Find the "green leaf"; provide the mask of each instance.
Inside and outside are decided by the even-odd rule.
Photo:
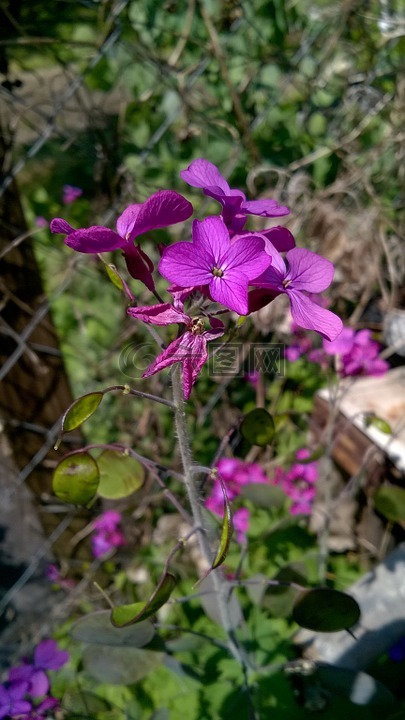
[[[256,408],[247,414],[243,419],[240,430],[242,435],[250,444],[254,445],[265,446],[272,442],[275,434],[275,426],[273,418],[264,408]]]
[[[146,620],[130,627],[119,628],[111,625],[111,614],[109,610],[101,610],[82,617],[74,623],[70,630],[71,637],[75,640],[91,644],[121,647],[127,646],[140,648],[149,643],[155,635],[155,631],[154,627],[150,621]]]
[[[240,495],[244,498],[251,501],[255,505],[259,507],[269,509],[273,507],[279,508],[284,506],[286,502],[286,495],[280,487],[263,483],[250,483],[241,487]]]
[[[54,472],[52,483],[53,490],[56,496],[68,503],[72,503],[78,505],[87,505],[95,497],[99,482],[99,470],[96,462],[88,453],[82,452],[77,452],[66,457],[59,463]]]
[[[219,481],[223,495],[224,505],[224,511],[222,525],[220,545],[216,556],[212,564],[211,569],[214,569],[220,566],[226,558],[228,551],[233,531],[232,516],[231,509],[224,482],[220,474],[218,473],[217,477]]]
[[[123,281],[115,266],[112,264],[105,263],[104,266],[106,272],[109,278],[115,287],[116,287],[123,292],[125,287]]]
[[[128,647],[116,647],[97,645],[90,645],[83,652],[84,669],[100,682],[104,682],[110,685],[128,685],[137,682],[145,677],[162,663],[165,654],[157,651]]]
[[[335,667],[331,665],[320,663],[317,668],[316,676],[325,688],[339,695],[347,698],[353,703],[357,705],[380,705],[385,706],[392,703],[394,700],[392,693],[382,684],[366,673],[340,667]]]
[[[160,580],[158,585],[155,591],[147,602],[140,602],[128,605],[119,606],[114,608],[111,613],[111,620],[114,626],[119,627],[123,627],[137,623],[142,620],[144,620],[153,615],[167,602],[176,584],[176,578],[171,573],[165,572]]]
[[[72,403],[65,413],[62,419],[62,432],[70,432],[84,423],[88,418],[92,416],[100,404],[103,398],[103,392],[95,392],[84,395]]]
[[[110,450],[104,450],[97,460],[100,476],[100,480],[98,488],[98,494],[105,499],[120,499],[128,496],[139,489],[143,482],[143,467],[139,461],[122,451]]]
[[[370,426],[374,427],[381,432],[385,434],[392,434],[392,429],[390,425],[387,421],[380,417],[372,413],[367,413],[364,417],[364,421],[365,427],[370,427]]]
[[[345,593],[328,588],[314,588],[316,589],[306,590],[299,595],[294,605],[292,616],[296,623],[305,628],[318,632],[335,632],[349,628],[356,624],[360,617],[360,609],[355,599]]]
[[[391,522],[405,522],[405,489],[394,485],[382,485],[376,492],[373,497],[374,505],[377,511],[386,517]]]

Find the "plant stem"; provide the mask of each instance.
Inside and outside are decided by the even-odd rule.
[[[172,376],[172,385],[176,431],[183,469],[184,480],[194,522],[197,529],[200,549],[209,567],[211,567],[213,554],[209,545],[204,527],[204,521],[198,492],[194,477],[190,444],[187,428],[185,407],[182,384],[180,364],[176,364],[173,369]],[[218,602],[218,606],[222,625],[227,635],[227,645],[233,657],[245,667],[245,662],[235,639],[231,619],[229,615],[229,597],[232,590],[219,570],[212,570],[211,575]]]

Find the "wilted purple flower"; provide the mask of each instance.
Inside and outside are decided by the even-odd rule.
[[[380,376],[386,373],[389,369],[389,364],[383,359],[379,357],[380,346],[378,342],[372,340],[370,329],[364,329],[357,332],[352,328],[344,327],[340,335],[332,343],[324,340],[323,345],[325,353],[338,356],[338,373],[344,377],[361,375],[366,376]]]
[[[131,276],[142,281],[150,290],[154,291],[154,283],[152,278],[153,264],[149,257],[140,247],[139,242],[135,247],[133,241],[139,236],[149,231],[169,226],[185,220],[192,214],[193,210],[191,203],[174,191],[166,190],[154,193],[145,203],[129,205],[117,221],[117,232],[102,226],[95,226],[75,230],[71,225],[61,218],[56,218],[50,222],[50,228],[52,232],[66,234],[65,244],[78,252],[87,253],[99,253],[122,249]]]
[[[24,681],[19,681],[4,685],[0,685],[0,720],[4,718],[12,718],[29,713],[31,709],[31,703],[23,699],[28,689],[28,683]]]
[[[334,268],[332,263],[313,252],[303,248],[295,248],[287,252],[285,261],[276,249],[271,252],[272,261],[271,266],[266,269],[263,274],[254,279],[250,284],[258,288],[266,290],[276,294],[286,293],[290,301],[293,320],[297,325],[306,329],[315,330],[331,341],[336,338],[342,329],[342,322],[338,316],[314,302],[308,297],[308,293],[319,293],[328,288],[332,281],[334,272]]]
[[[115,548],[126,545],[126,539],[119,527],[122,519],[121,514],[116,511],[110,510],[105,512],[93,521],[95,531],[92,537],[92,547],[94,557],[98,558],[105,555]]]
[[[77,199],[83,194],[83,190],[81,188],[77,187],[67,184],[63,185],[63,196],[62,201],[65,206],[72,203]]]
[[[277,217],[289,214],[289,208],[279,205],[275,200],[269,199],[247,201],[244,193],[237,189],[231,189],[228,183],[214,164],[202,158],[198,158],[192,162],[186,170],[181,171],[180,175],[183,180],[193,187],[202,188],[204,193],[221,203],[223,208],[222,215],[224,222],[232,232],[239,232],[245,224],[247,215],[255,215],[263,217]]]
[[[186,328],[185,332],[168,346],[152,363],[143,374],[144,379],[178,362],[182,363],[183,379],[183,391],[185,399],[189,399],[192,388],[200,371],[208,358],[207,342],[220,337],[224,334],[224,324],[216,318],[209,318],[211,329],[206,331],[203,318],[192,318],[182,311],[182,303],[178,299],[177,308],[167,303],[151,306],[129,308],[128,312],[131,316],[141,320],[146,323],[163,326],[175,323],[184,324]]]
[[[226,307],[242,315],[248,313],[248,285],[251,280],[264,272],[272,260],[264,250],[265,240],[258,235],[249,235],[247,243],[243,235],[233,242],[225,225],[220,217],[209,217],[202,221],[194,220],[192,230],[193,242],[179,242],[165,248],[158,270],[165,278],[181,287],[206,286],[213,300],[221,303]]]

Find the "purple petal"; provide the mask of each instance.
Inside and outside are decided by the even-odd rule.
[[[198,158],[191,163],[186,170],[180,171],[180,177],[187,183],[193,187],[206,188],[217,188],[223,192],[226,196],[230,191],[230,187],[225,179],[214,164],[202,158]]]
[[[155,193],[139,207],[139,211],[135,210],[132,211],[133,216],[132,220],[125,215],[125,210],[119,221],[119,227],[130,228],[128,239],[132,240],[138,236],[151,230],[161,228],[184,221],[192,215],[193,211],[192,205],[182,196],[176,192],[168,190],[163,190]]]
[[[289,269],[286,276],[286,280],[291,280],[293,288],[297,290],[304,290],[317,293],[323,291],[328,288],[332,281],[334,273],[334,267],[331,262],[311,251],[304,248],[294,248],[287,253],[286,257]]]
[[[354,343],[354,339],[355,333],[354,329],[350,327],[344,327],[342,331],[336,339],[332,342],[325,340],[323,342],[323,348],[325,352],[329,355],[344,355],[348,353],[352,348]]]
[[[177,362],[183,362],[186,356],[191,352],[190,348],[191,344],[192,336],[191,332],[186,331],[183,335],[172,342],[151,364],[142,375],[142,377],[146,378],[172,365]]]
[[[314,303],[305,295],[300,291],[293,289],[288,289],[287,292],[291,305],[291,311],[294,322],[301,327],[318,332],[328,340],[334,340],[342,330],[343,326],[341,319],[329,310],[325,309]]]
[[[175,323],[183,323],[187,325],[190,321],[189,316],[182,312],[174,308],[174,306],[168,303],[151,306],[137,307],[129,308],[127,312],[131,316],[144,322],[163,326]]]
[[[286,206],[282,206],[272,199],[262,199],[243,202],[239,211],[249,214],[265,217],[276,217],[288,215],[290,211]]]
[[[49,680],[45,672],[41,669],[34,672],[31,678],[29,689],[29,692],[32,697],[35,698],[41,697],[47,694],[50,686]]]
[[[123,251],[124,258],[126,263],[129,274],[135,279],[139,280],[144,283],[147,288],[153,293],[155,289],[155,286],[152,273],[153,273],[154,267],[153,263],[149,257],[138,245],[136,246],[127,244]]]
[[[200,255],[206,254],[208,263],[211,263],[211,267],[219,262],[221,258],[231,245],[229,232],[224,223],[222,218],[213,216],[207,218],[202,221],[194,220],[192,230],[193,246]]]
[[[11,684],[8,689],[5,690],[9,699],[14,702],[21,699],[25,694],[28,690],[29,684],[25,681],[16,681]]]
[[[209,287],[212,298],[216,301],[219,302],[229,309],[234,311],[241,315],[246,315],[248,312],[248,279],[240,270],[240,268],[226,270],[226,276],[221,277],[213,277]]]
[[[32,706],[30,702],[25,700],[18,700],[13,703],[10,715],[13,717],[23,715],[29,713],[31,710]],[[3,714],[1,717],[5,717]]]
[[[142,207],[142,204],[130,204],[117,219],[116,228],[119,235],[124,238],[128,240],[133,229],[137,218]]]
[[[65,220],[61,218],[56,218],[51,221],[50,225],[50,229],[52,233],[59,233],[69,235],[76,230]]]
[[[112,230],[101,226],[91,226],[93,227],[75,230],[68,235],[64,241],[66,245],[79,252],[86,253],[98,253],[112,251],[125,246],[126,242],[122,237]]]
[[[286,228],[282,226],[277,226],[269,229],[260,231],[260,234],[266,238],[267,242],[270,242],[272,247],[266,250],[272,256],[272,249],[275,248],[279,252],[285,252],[294,248],[295,246],[295,240],[293,234]]]
[[[69,659],[69,652],[59,649],[55,640],[51,639],[46,639],[37,646],[34,651],[34,663],[37,668],[55,670],[61,668]]]
[[[159,271],[163,277],[181,287],[191,287],[208,284],[212,278],[213,260],[207,252],[198,252],[193,243],[187,242],[179,242],[165,248],[159,264]]]
[[[183,390],[184,398],[188,400],[195,382],[199,373],[206,361],[208,356],[206,344],[207,344],[205,334],[200,336],[194,336],[190,344],[190,352],[186,356],[182,364],[183,368]]]
[[[238,268],[248,280],[256,278],[264,272],[271,262],[271,257],[264,251],[265,243],[264,239],[257,235],[249,234],[247,238],[243,236],[231,244],[227,249],[225,254],[220,258],[219,265],[228,277],[229,270]]]

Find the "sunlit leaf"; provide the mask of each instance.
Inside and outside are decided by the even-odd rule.
[[[124,452],[113,450],[105,450],[97,459],[97,463],[99,468],[100,478],[98,489],[98,494],[105,499],[118,499],[126,497],[130,495],[141,487],[143,480],[144,471],[140,462]]]
[[[113,609],[111,613],[111,622],[117,627],[123,627],[137,623],[142,620],[144,620],[153,615],[167,602],[176,584],[176,578],[170,573],[166,572],[162,577],[155,591],[147,602],[139,602],[128,605],[118,606]]]
[[[104,682],[110,685],[129,685],[138,681],[145,677],[162,663],[165,654],[157,651],[128,647],[116,647],[97,645],[90,645],[83,651],[83,662],[85,670],[100,682]]]
[[[224,561],[227,555],[233,531],[232,518],[231,509],[224,482],[219,473],[217,477],[221,487],[224,503],[224,511],[222,524],[220,545],[216,556],[212,564],[211,569],[214,569],[220,566]]]
[[[392,703],[394,700],[392,693],[382,684],[366,673],[340,667],[336,667],[331,665],[320,663],[317,667],[316,677],[321,681],[322,685],[330,691],[347,698],[353,703],[357,705],[378,705],[385,706]]]
[[[201,594],[200,601],[204,611],[211,620],[220,626],[223,626],[223,618],[220,604],[214,583],[213,574],[209,574],[199,582],[198,590]],[[226,601],[227,621],[231,629],[236,629],[243,621],[243,616],[240,604],[236,593],[231,593]]]
[[[99,470],[96,462],[88,453],[82,452],[77,452],[66,457],[59,463],[54,472],[52,483],[53,490],[56,496],[68,503],[79,505],[86,505],[95,497],[99,482]]]
[[[100,404],[103,398],[103,392],[94,392],[92,393],[86,394],[74,401],[65,413],[62,419],[62,430],[65,432],[70,432],[83,424],[88,418],[92,416]]]
[[[381,432],[385,434],[392,434],[392,429],[390,425],[387,421],[380,417],[372,413],[369,413],[364,415],[364,423],[366,427],[374,427]]]
[[[376,492],[373,497],[374,505],[377,511],[386,517],[390,522],[405,522],[405,489],[394,485],[382,485]]]
[[[272,416],[263,408],[256,408],[247,414],[242,421],[240,430],[242,435],[250,444],[254,445],[265,446],[272,442],[275,434],[275,425]]]
[[[334,632],[350,628],[357,623],[360,617],[360,609],[355,599],[345,593],[328,588],[316,588],[302,592],[298,597],[295,602],[292,616],[296,623],[305,628],[319,632]]]
[[[155,630],[153,625],[150,621],[146,620],[137,624],[122,628],[115,627],[111,622],[111,612],[108,610],[102,610],[87,615],[76,621],[70,629],[70,633],[73,639],[90,644],[103,645],[122,647],[127,646],[140,648],[149,643],[155,635]]]
[[[302,585],[306,583],[306,569],[304,563],[296,563],[281,568],[277,574],[271,579],[281,584],[267,586],[261,604],[273,617],[286,617],[291,614],[296,599],[301,590],[291,586],[291,584]]]

